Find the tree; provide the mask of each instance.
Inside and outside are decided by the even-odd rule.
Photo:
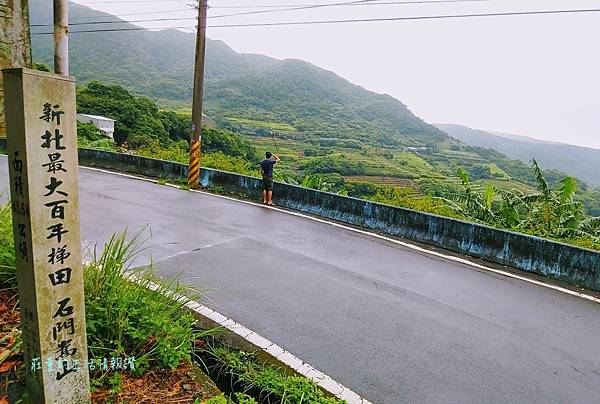
[[[105,116],[116,120],[114,138],[118,144],[127,143],[134,143],[141,145],[151,142],[151,139],[155,139],[165,146],[170,142],[169,134],[162,122],[157,106],[153,101],[147,98],[134,96],[122,87],[114,85],[108,85],[95,81],[78,91],[77,98],[77,106],[78,112]]]

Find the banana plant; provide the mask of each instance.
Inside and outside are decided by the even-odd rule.
[[[461,168],[458,168],[457,174],[464,188],[464,193],[460,194],[453,194],[441,199],[447,202],[450,207],[458,213],[471,217],[483,222],[495,225],[498,221],[494,209],[494,200],[496,193],[494,186],[488,185],[483,192],[478,192],[471,183],[469,174]]]

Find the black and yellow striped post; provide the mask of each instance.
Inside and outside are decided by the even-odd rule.
[[[188,175],[188,184],[190,188],[195,189],[199,187],[200,163],[200,156],[201,144],[200,140],[192,140],[190,147],[190,155]]]
[[[203,93],[204,66],[206,35],[207,13],[208,5],[206,0],[200,0],[198,7],[198,21],[194,80],[194,88],[192,112],[192,128],[190,140],[190,153],[188,177],[188,186],[192,189],[199,189],[201,146],[201,133]]]

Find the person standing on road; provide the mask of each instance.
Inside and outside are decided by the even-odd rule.
[[[266,158],[261,162],[261,171],[263,180],[262,203],[264,204],[273,205],[272,199],[273,183],[273,166],[281,160],[277,155],[273,155],[270,151],[265,153]]]

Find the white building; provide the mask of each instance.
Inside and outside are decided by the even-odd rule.
[[[77,121],[84,123],[91,123],[95,125],[99,129],[105,132],[110,138],[114,138],[114,130],[115,120],[101,116],[92,115],[86,114],[77,114]]]

